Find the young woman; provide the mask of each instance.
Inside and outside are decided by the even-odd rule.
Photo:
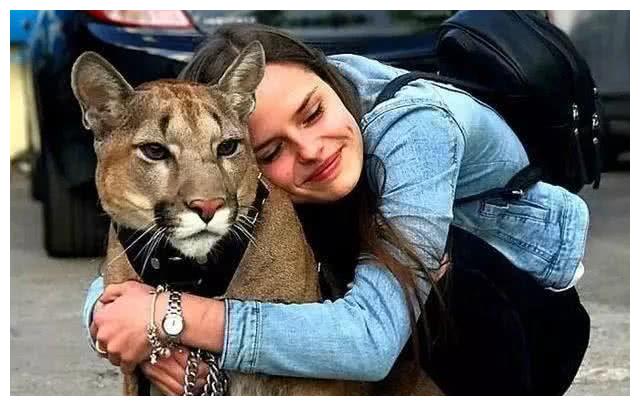
[[[223,368],[250,373],[372,381],[384,378],[407,343],[445,253],[450,226],[464,230],[508,261],[514,273],[525,275],[539,285],[527,289],[570,289],[582,274],[581,264],[588,225],[588,208],[580,198],[559,187],[538,182],[511,204],[491,198],[454,206],[454,200],[503,186],[528,163],[526,152],[507,124],[488,106],[452,87],[420,79],[399,90],[393,98],[373,108],[374,100],[389,81],[405,72],[353,54],[328,57],[273,28],[257,25],[231,25],[221,29],[198,51],[181,76],[185,79],[206,83],[216,82],[244,46],[257,39],[264,46],[267,64],[264,77],[256,92],[256,108],[249,120],[251,139],[259,165],[272,183],[289,192],[296,205],[317,257],[330,263],[339,279],[353,282],[344,297],[321,303],[290,305],[230,300],[222,301],[183,294],[182,303],[186,327],[180,340],[186,345],[221,353]],[[110,286],[104,291],[101,277],[91,285],[85,304],[85,321],[92,337],[114,365],[130,368],[139,363],[150,380],[166,393],[181,393],[186,353],[174,352],[173,356],[153,366],[147,361],[150,351],[145,332],[150,287],[136,282]],[[376,256],[377,263],[357,261],[360,254]],[[163,293],[157,308],[165,309],[166,297]],[[485,329],[500,329],[499,324]]]

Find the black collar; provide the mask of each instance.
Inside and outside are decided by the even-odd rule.
[[[119,226],[114,223],[115,230],[119,240],[123,247],[129,247],[126,252],[127,257],[136,272],[146,284],[153,286],[166,285],[174,289],[207,297],[216,297],[224,294],[247,247],[247,241],[239,241],[228,233],[216,244],[215,249],[208,253],[205,261],[198,262],[194,259],[185,257],[182,253],[170,245],[166,239],[149,253],[144,248],[154,233],[148,233],[142,236],[140,231]],[[251,220],[251,224],[255,227],[255,223],[269,194],[268,186],[259,178],[256,198],[248,216]]]

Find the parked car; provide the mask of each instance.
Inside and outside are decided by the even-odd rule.
[[[588,63],[598,90],[603,109],[603,127],[607,135],[604,146],[605,160],[605,169],[615,168],[619,154],[630,151],[630,10],[564,10],[549,12],[549,20],[565,31],[576,47]]]
[[[81,126],[81,113],[70,88],[70,69],[75,60],[83,51],[96,51],[112,63],[133,86],[149,80],[176,77],[201,41],[221,24],[240,21],[259,22],[283,28],[329,54],[342,53],[356,53],[409,69],[431,71],[435,69],[436,27],[453,12],[445,11],[155,11],[92,10],[88,11],[41,11],[32,31],[28,60],[31,72],[31,97],[34,108],[31,120],[34,142],[38,146],[33,179],[33,195],[43,202],[45,242],[46,251],[53,256],[98,256],[104,253],[109,219],[100,208],[94,183],[96,159],[92,144],[92,135]]]

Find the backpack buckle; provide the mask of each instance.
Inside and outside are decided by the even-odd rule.
[[[504,198],[508,200],[521,198],[524,194],[524,191],[521,189],[511,189],[513,190],[508,190],[502,193],[503,197]]]

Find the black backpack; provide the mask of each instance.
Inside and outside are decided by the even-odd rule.
[[[525,179],[524,187],[539,179],[565,188],[576,194],[586,183],[598,188],[600,182],[602,133],[600,123],[601,114],[596,87],[587,64],[564,33],[542,17],[532,12],[508,11],[460,11],[441,24],[437,46],[439,73],[410,72],[391,81],[376,100],[375,105],[392,97],[401,87],[414,80],[423,78],[453,85],[464,90],[493,107],[506,121],[515,132],[527,151],[531,165],[519,177]],[[522,186],[521,179],[505,187]]]

